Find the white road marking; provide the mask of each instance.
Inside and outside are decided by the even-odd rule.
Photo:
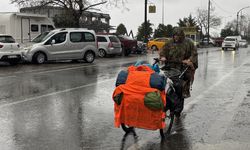
[[[1,105],[0,104],[0,108],[6,107],[10,106],[15,105],[26,102],[33,101],[46,97],[49,97],[50,96],[59,94],[68,92],[76,90],[87,87],[90,87],[95,85],[104,83],[112,81],[114,82],[116,80],[113,78],[111,79],[104,80],[94,83],[92,83],[76,87],[63,90],[59,91],[46,94],[42,95],[29,98],[22,100],[21,100],[14,102],[9,103]]]

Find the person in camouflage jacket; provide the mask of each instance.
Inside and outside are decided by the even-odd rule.
[[[190,67],[189,68],[185,74],[186,81],[185,79],[182,86],[183,91],[182,94],[182,101],[181,105],[178,109],[178,113],[180,116],[180,112],[183,110],[184,102],[184,98],[186,98],[190,97],[190,92],[191,86],[194,80],[194,75],[195,71],[198,67],[198,55],[196,46],[193,43],[190,39],[186,38],[183,29],[179,28],[175,28],[173,32],[173,38],[166,42],[165,46],[164,46],[160,52],[160,58],[162,61],[166,61],[183,62],[183,63],[188,65]],[[169,64],[171,68],[175,68],[181,70],[183,65],[181,64],[171,63]]]

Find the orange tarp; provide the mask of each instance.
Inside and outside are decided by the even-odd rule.
[[[115,118],[115,127],[120,127],[120,124],[123,123],[126,125],[131,126],[138,128],[148,129],[152,130],[161,129],[165,127],[165,121],[164,123],[165,116],[165,112],[162,110],[152,110],[148,108],[144,105],[144,99],[145,95],[149,92],[155,92],[160,90],[153,88],[150,87],[150,75],[154,72],[150,67],[146,66],[142,66],[136,67],[131,65],[128,69],[128,77],[126,83],[127,84],[120,85],[116,88],[113,94],[113,97],[118,94],[122,92],[124,93],[121,105],[114,104]],[[165,107],[166,104],[165,95],[165,91],[161,91],[161,96]]]

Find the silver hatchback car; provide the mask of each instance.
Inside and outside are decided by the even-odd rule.
[[[99,57],[105,57],[107,55],[112,55],[110,54],[114,55],[123,53],[122,52],[122,49],[120,40],[114,35],[97,35],[98,47],[98,51]]]
[[[95,31],[79,28],[66,28],[64,29],[58,29],[50,31],[50,32],[43,37],[44,36],[40,36],[43,38],[39,38],[36,40],[32,41],[37,43],[24,49],[22,56],[23,56],[24,60],[35,63],[40,64],[41,64],[47,61],[54,60],[80,60],[82,59],[89,63],[93,62],[97,54],[97,50],[98,44],[96,38]]]
[[[21,61],[21,52],[19,44],[16,42],[15,42],[14,38],[10,35],[0,34],[0,61],[7,62],[10,64],[14,65]]]

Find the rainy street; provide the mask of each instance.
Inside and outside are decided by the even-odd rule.
[[[114,127],[114,103],[112,99],[112,94],[115,87],[115,82],[117,74],[122,70],[140,60],[152,63],[153,59],[157,54],[132,55],[128,57],[121,57],[99,58],[92,64],[85,63],[65,62],[52,62],[41,65],[36,65],[27,63],[14,66],[9,66],[2,63],[0,66],[0,150],[128,150],[221,150],[250,149],[249,138],[250,140],[250,67],[250,48],[241,48],[237,51],[229,50],[224,52],[219,48],[206,48],[198,50],[199,56],[199,67],[196,72],[191,97],[185,100],[184,112],[179,120],[175,120],[171,134],[166,139],[162,140],[158,131],[153,131],[141,129],[135,129],[137,136],[131,134],[125,135],[123,129]]]

